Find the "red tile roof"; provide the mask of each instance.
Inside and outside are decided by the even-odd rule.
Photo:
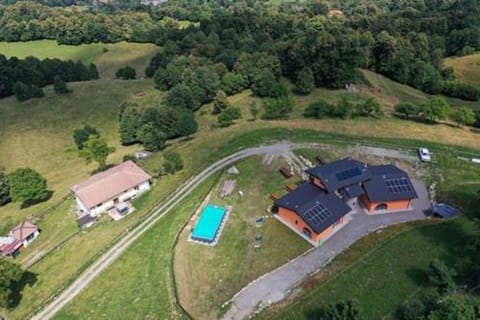
[[[12,254],[16,251],[22,246],[22,242],[12,238],[7,238],[5,242],[4,240],[1,244],[0,242],[0,252],[1,252],[6,256],[8,256]]]
[[[99,204],[111,199],[127,190],[132,188],[150,179],[152,177],[130,160],[119,165],[97,174],[71,188],[77,198],[78,197],[87,208],[92,208]]]
[[[22,242],[35,232],[38,231],[38,227],[30,222],[28,221],[24,221],[10,231],[11,236],[15,239]]]

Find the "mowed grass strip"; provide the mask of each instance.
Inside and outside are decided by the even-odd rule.
[[[41,59],[52,58],[57,58],[61,60],[71,60],[75,61],[79,60],[86,64],[95,63],[98,69],[100,77],[104,79],[111,79],[115,78],[115,72],[121,67],[128,65],[136,69],[138,79],[144,77],[144,71],[153,56],[160,50],[157,45],[145,43],[136,43],[120,42],[111,44],[95,43],[75,46],[71,45],[60,45],[54,40],[37,40],[39,41],[19,42],[0,42],[0,54],[4,54],[7,58],[14,57],[21,59],[31,56]]]
[[[463,81],[469,83],[473,85],[480,86],[480,54],[476,53],[478,54],[474,54],[461,57],[454,57],[445,59],[444,63],[446,67],[451,67],[454,69],[454,73],[458,80]]]
[[[391,318],[397,307],[411,295],[418,287],[427,281],[426,271],[432,259],[438,258],[447,260],[465,240],[466,234],[471,227],[471,222],[465,218],[460,218],[456,220],[440,224],[422,225],[400,233],[388,240],[353,264],[351,268],[346,269],[326,282],[317,286],[294,303],[274,316],[267,313],[259,317],[266,319],[311,319],[317,315],[320,308],[342,300],[354,299],[358,300],[363,312],[364,319],[374,319]]]
[[[280,266],[311,248],[309,244],[286,227],[272,217],[267,218],[262,228],[257,228],[255,222],[256,218],[267,214],[266,210],[272,203],[269,195],[273,192],[280,194],[286,193],[284,184],[296,182],[294,177],[287,181],[278,171],[279,166],[286,161],[275,158],[270,164],[262,164],[263,157],[254,157],[235,164],[241,174],[235,176],[225,173],[213,190],[209,204],[233,207],[218,243],[215,247],[211,247],[187,241],[194,223],[184,229],[175,250],[175,274],[179,290],[180,302],[185,309],[196,319],[216,319],[222,304],[249,283],[264,274]],[[236,190],[228,198],[221,198],[217,193],[227,179],[236,179]],[[261,235],[263,239],[260,248],[254,248],[256,235]],[[243,193],[242,198],[237,194],[240,189]]]
[[[137,241],[86,289],[55,317],[55,319],[182,319],[186,316],[181,312],[174,298],[173,277],[171,271],[172,248],[178,231],[205,196],[218,176],[212,176],[197,189],[185,200],[178,205]]]
[[[103,49],[105,45],[97,43],[93,44],[84,44],[76,46],[70,45],[60,45],[54,40],[36,40],[38,41],[18,42],[0,42],[0,54],[4,55],[8,58],[13,57],[17,57],[20,59],[30,56],[40,59],[53,58],[57,58],[61,60],[71,60],[75,61],[79,60],[87,64],[94,62],[95,59],[103,54]]]

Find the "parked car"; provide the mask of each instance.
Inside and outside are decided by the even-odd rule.
[[[428,149],[422,147],[418,149],[419,156],[421,161],[424,162],[430,162],[431,160],[431,155]]]

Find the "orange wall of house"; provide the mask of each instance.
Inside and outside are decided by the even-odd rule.
[[[394,210],[409,209],[411,200],[388,201],[386,202],[370,202],[367,196],[366,197],[365,195],[361,197],[361,200],[365,207],[366,207],[368,211],[373,212],[375,211],[375,208],[378,204],[385,203],[387,204],[387,210]]]
[[[329,236],[332,231],[334,227],[333,225],[328,228],[321,233],[320,234],[316,234],[297,213],[285,208],[279,207],[278,213],[282,219],[288,222],[290,226],[296,229],[299,233],[303,233],[303,228],[307,228],[311,231],[312,241],[318,242],[324,239]],[[340,219],[340,223],[343,223],[344,220],[343,217]]]

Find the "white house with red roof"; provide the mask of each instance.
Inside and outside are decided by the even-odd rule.
[[[139,167],[132,161],[128,161],[100,173],[99,173],[80,183],[70,188],[76,199],[77,209],[83,214],[88,214],[95,217],[123,202],[125,202],[136,197],[150,189],[150,182],[151,176]]]
[[[22,243],[23,247],[28,247],[28,245],[38,237],[39,233],[39,231],[38,227],[29,221],[25,221],[15,227],[11,230],[9,235],[16,240]]]

